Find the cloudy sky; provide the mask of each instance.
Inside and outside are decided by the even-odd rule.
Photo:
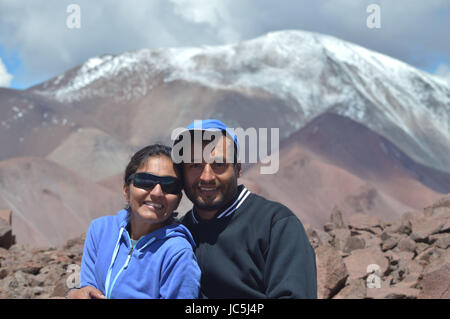
[[[114,54],[145,48],[215,45],[244,41],[272,31],[297,29],[332,35],[399,59],[428,72],[450,77],[450,0],[244,0],[29,0],[0,0],[0,86],[19,89],[26,88],[55,76],[85,61],[91,57],[107,53]],[[370,4],[377,4],[380,9],[380,28],[368,28],[367,23],[368,18],[373,18],[374,11],[367,10]],[[80,28],[68,28],[67,20],[76,23],[72,11],[68,10],[70,3],[80,7]]]

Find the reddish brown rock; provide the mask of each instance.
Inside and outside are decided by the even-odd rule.
[[[412,225],[412,229],[411,238],[416,241],[427,241],[428,237],[434,234],[436,234],[444,230],[447,226],[448,218],[443,217],[435,218],[423,218],[413,220]]]
[[[37,275],[43,266],[44,265],[35,262],[29,261],[31,262],[27,262],[19,268],[19,269],[25,273],[31,274],[33,275]]]
[[[362,279],[352,279],[354,280],[349,280],[349,281],[343,289],[341,289],[339,293],[332,298],[335,299],[364,299],[366,296],[366,282]]]
[[[418,255],[416,256],[415,260],[425,265],[426,265],[434,261],[439,259],[441,255],[441,251],[437,248],[432,246],[430,246]]]
[[[8,223],[8,222],[3,219],[0,219],[0,247],[8,249],[9,248],[13,245],[15,240],[13,235],[11,226]]]
[[[335,227],[336,228],[347,228],[344,221],[342,213],[339,209],[338,207],[334,207],[332,213],[330,217],[330,221]]]
[[[330,245],[331,237],[330,235],[323,231],[314,228],[309,225],[305,224],[305,228],[308,238],[310,242],[314,249],[320,245]]]
[[[317,279],[318,293],[318,299],[326,299],[331,297],[334,295],[344,286],[348,273],[342,258],[336,250],[331,247],[321,245],[316,250]]]
[[[423,279],[421,282],[422,290],[418,298],[429,299],[450,299],[450,263],[447,263],[438,269],[434,271],[424,274]]]
[[[365,247],[380,247],[382,242],[381,238],[380,237],[375,235],[372,233],[365,231],[360,231],[362,230],[358,231],[352,231],[352,236],[357,236],[363,239],[365,243]]]
[[[347,243],[351,236],[351,234],[350,230],[341,228],[343,229],[336,229],[332,231],[329,232],[332,238],[331,243],[332,246],[341,251],[344,251],[344,249]]]
[[[431,206],[425,208],[424,211],[425,215],[427,216],[442,217],[446,217],[450,216],[450,195],[449,195],[445,197],[432,204]]]
[[[369,265],[378,265],[380,269],[381,275],[384,275],[388,269],[389,265],[389,262],[380,249],[371,247],[370,248],[360,249],[353,251],[350,256],[344,258],[344,262],[348,271],[350,279],[358,279],[366,277],[368,274],[368,269]]]
[[[417,299],[420,293],[419,289],[399,287],[383,287],[381,288],[375,288],[367,289],[367,298],[374,299]]]
[[[385,228],[385,231],[392,233],[404,234],[408,235],[411,233],[412,227],[410,219],[407,219],[408,215],[407,215],[402,218],[401,218],[393,223],[393,224]]]
[[[437,239],[435,243],[435,245],[439,248],[444,249],[448,249],[446,248],[450,247],[450,235],[448,236],[442,237]]]
[[[366,246],[364,238],[361,236],[352,236],[348,238],[345,244],[343,252],[344,251],[345,253],[349,253],[357,249],[364,249]]]
[[[12,212],[13,211],[9,210],[0,209],[0,219],[1,219],[8,223],[7,224],[11,226],[12,224]]]
[[[382,251],[386,251],[392,249],[397,246],[398,242],[398,238],[394,237],[391,237],[383,241],[381,247]]]
[[[414,252],[416,248],[416,242],[409,237],[405,237],[400,239],[397,246],[400,251]]]
[[[366,214],[358,213],[357,214],[351,215],[348,219],[348,224],[350,229],[360,230],[364,230],[376,234],[381,234],[386,224],[381,220],[378,217]]]

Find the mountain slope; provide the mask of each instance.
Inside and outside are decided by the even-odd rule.
[[[311,121],[303,128],[291,136],[288,140],[295,140],[303,146],[326,159],[330,162],[366,180],[375,180],[381,182],[397,179],[413,179],[437,192],[445,194],[450,193],[450,174],[419,164],[413,160],[387,139],[364,126],[346,117],[331,113],[325,113]],[[406,202],[413,202],[415,198],[409,197]],[[421,202],[414,206],[421,207],[426,203]]]
[[[95,128],[84,128],[73,133],[60,145],[47,156],[47,159],[54,161],[62,166],[77,172],[83,177],[92,181],[100,180],[118,173],[122,171],[127,164],[131,157],[132,152],[132,148],[116,140],[107,134]]]
[[[118,196],[108,189],[80,177],[75,173],[52,162],[41,158],[24,157],[0,162],[0,201],[13,211],[12,226],[17,242],[21,244],[30,244],[36,246],[46,246],[62,244],[68,239],[87,231],[90,221],[95,218],[107,214],[114,214],[123,206],[123,198]]]

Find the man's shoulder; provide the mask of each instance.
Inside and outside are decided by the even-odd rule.
[[[179,217],[179,221],[182,225],[186,226],[187,224],[191,224],[192,222],[192,209],[188,210],[183,216]]]
[[[263,209],[268,212],[275,215],[280,216],[290,216],[295,214],[291,211],[288,207],[281,203],[277,201],[269,199],[255,193],[252,193],[249,197],[247,208],[250,208],[251,210],[258,209]]]

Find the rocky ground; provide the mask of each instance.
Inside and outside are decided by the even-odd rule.
[[[318,275],[318,298],[352,299],[369,298],[377,299],[392,298],[409,298],[416,299],[441,298],[450,299],[450,195],[420,212],[406,212],[395,222],[387,223],[375,217],[362,214],[351,215],[346,223],[337,207],[331,215],[330,222],[324,226],[324,231],[305,226],[311,243],[315,249]]]
[[[394,222],[388,223],[370,215],[356,214],[349,217],[347,221],[343,220],[342,214],[337,207],[333,210],[330,220],[322,230],[305,225],[309,239],[315,250],[318,276],[318,297],[339,299],[384,298],[450,298],[450,195],[419,212],[407,212]],[[0,298],[61,298],[69,287],[76,283],[83,248],[84,236],[69,241],[63,246],[45,249],[35,249],[23,246],[13,245],[7,249],[1,247],[10,241],[11,232],[6,225],[0,225]]]

